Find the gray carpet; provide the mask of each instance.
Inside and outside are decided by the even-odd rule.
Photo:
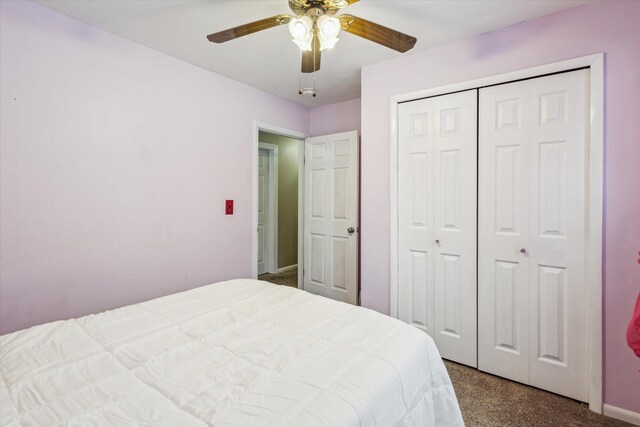
[[[258,276],[258,280],[262,280],[281,285],[293,287],[297,288],[298,272],[297,267],[281,273],[273,274],[268,273]]]
[[[551,426],[555,427],[574,426],[632,426],[627,423],[597,414],[589,410],[588,405],[564,397],[488,374],[456,363],[445,361],[450,376],[459,402],[466,426]]]

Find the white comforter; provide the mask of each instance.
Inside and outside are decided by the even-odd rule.
[[[210,285],[131,306],[73,320],[53,322],[0,337],[0,426],[96,425],[215,426],[291,425],[298,426],[331,425],[335,426],[462,425],[462,419],[452,385],[434,343],[427,335],[404,323],[372,311],[337,302],[291,288],[250,280],[236,280]]]

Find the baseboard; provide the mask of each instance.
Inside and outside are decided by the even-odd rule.
[[[296,264],[285,267],[281,268],[280,267],[277,271],[278,273],[282,273],[293,269],[296,268],[297,268],[297,264]]]
[[[635,412],[606,404],[603,404],[603,415],[607,416],[633,424],[640,427],[640,413]]]

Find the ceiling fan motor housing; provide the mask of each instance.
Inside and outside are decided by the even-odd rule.
[[[316,9],[322,14],[332,16],[338,12],[341,7],[348,5],[348,2],[339,0],[289,0],[290,9],[298,16],[304,15],[313,10]],[[344,6],[337,6],[342,5]]]

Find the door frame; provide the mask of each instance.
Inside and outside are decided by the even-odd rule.
[[[259,132],[261,131],[293,138],[299,140],[299,157],[298,188],[298,266],[302,265],[304,257],[302,237],[303,237],[304,201],[304,147],[305,139],[310,136],[305,133],[270,124],[257,121],[253,121],[252,162],[252,226],[251,230],[252,256],[251,277],[257,280],[258,240],[257,232],[258,222],[258,215],[257,211],[258,201],[258,158],[260,141],[259,140]],[[298,267],[298,288],[301,288],[302,280],[302,269]]]
[[[269,166],[267,210],[268,232],[266,236],[267,244],[266,259],[267,263],[266,268],[267,272],[272,274],[278,272],[278,265],[277,261],[278,257],[278,146],[274,144],[259,142],[259,149],[265,150],[269,152],[268,159]]]
[[[588,287],[588,297],[587,306],[589,349],[588,353],[589,369],[589,408],[596,413],[602,413],[603,407],[602,396],[603,351],[602,344],[602,272],[603,206],[604,85],[604,53],[595,54],[528,68],[473,80],[406,93],[390,97],[390,268],[390,316],[398,318],[398,190],[398,107],[399,103],[445,94],[542,76],[586,67],[590,68],[589,83],[589,108],[590,114],[588,138],[588,228],[586,236],[586,275]]]

